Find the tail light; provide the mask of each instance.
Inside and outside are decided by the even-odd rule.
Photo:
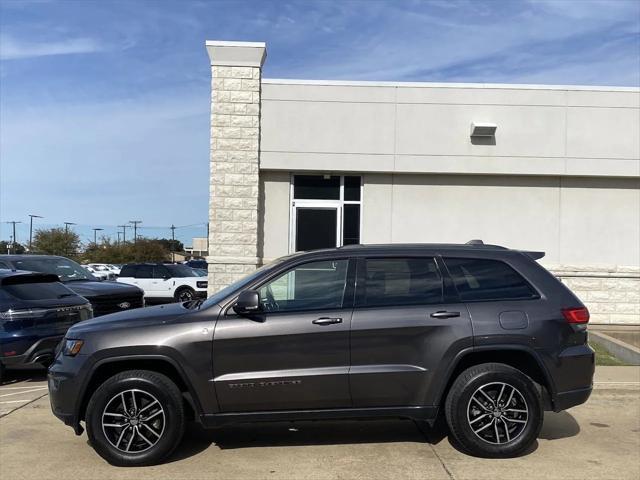
[[[562,313],[566,321],[571,324],[584,324],[588,323],[590,316],[588,309],[585,307],[576,307],[574,308],[570,308],[562,309]]]

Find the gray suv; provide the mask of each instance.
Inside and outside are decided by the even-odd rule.
[[[71,326],[49,372],[49,393],[54,414],[81,435],[83,420],[92,447],[112,464],[129,466],[155,464],[170,454],[181,439],[187,418],[208,428],[238,422],[352,418],[403,417],[432,424],[444,413],[452,436],[465,452],[484,457],[519,456],[535,441],[542,424],[544,410],[560,411],[587,401],[592,389],[595,355],[587,343],[588,311],[572,292],[535,261],[544,254],[475,243],[465,245],[360,245],[295,254],[272,262],[207,299],[113,314]]]

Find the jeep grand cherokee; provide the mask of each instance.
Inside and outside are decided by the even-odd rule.
[[[545,409],[559,411],[585,402],[591,393],[595,357],[587,342],[588,311],[573,293],[535,261],[542,253],[517,251],[489,245],[422,245],[354,246],[296,254],[275,261],[203,301],[194,301],[115,314],[72,326],[48,376],[52,412],[81,435],[84,420],[90,442],[96,452],[113,464],[130,466],[157,463],[170,454],[181,439],[188,415],[207,428],[237,422],[368,417],[404,417],[432,423],[442,411],[454,437],[467,452],[484,457],[518,456],[534,442],[540,430]]]

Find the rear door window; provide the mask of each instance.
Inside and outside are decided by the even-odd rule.
[[[153,278],[153,266],[151,265],[139,265],[137,268],[136,274],[135,274],[134,278],[147,279]]]
[[[501,261],[485,259],[461,258],[444,258],[445,263],[453,279],[461,300],[466,301],[509,300],[538,298],[538,294],[526,280],[510,266]]]
[[[126,265],[122,267],[119,277],[135,278],[136,277],[138,265]]]
[[[361,276],[358,281],[359,288],[358,306],[372,307],[431,304],[442,302],[442,279],[433,258],[369,258],[364,260],[364,283],[361,290]]]

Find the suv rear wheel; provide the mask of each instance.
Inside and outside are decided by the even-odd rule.
[[[188,287],[183,287],[178,289],[175,293],[174,297],[177,302],[182,302],[194,300],[195,296],[195,292],[192,288]]]
[[[534,382],[519,370],[504,364],[494,363],[487,363],[472,367],[462,372],[455,381],[448,394],[445,405],[445,413],[451,433],[461,446],[471,454],[483,457],[511,457],[520,455],[530,447],[536,439],[541,429],[543,418],[542,400]]]
[[[138,466],[156,464],[170,454],[179,443],[183,435],[185,422],[182,398],[179,390],[169,378],[159,373],[145,370],[132,370],[120,373],[108,379],[93,394],[87,407],[86,418],[87,433],[91,444],[98,454],[113,465],[124,466]]]

